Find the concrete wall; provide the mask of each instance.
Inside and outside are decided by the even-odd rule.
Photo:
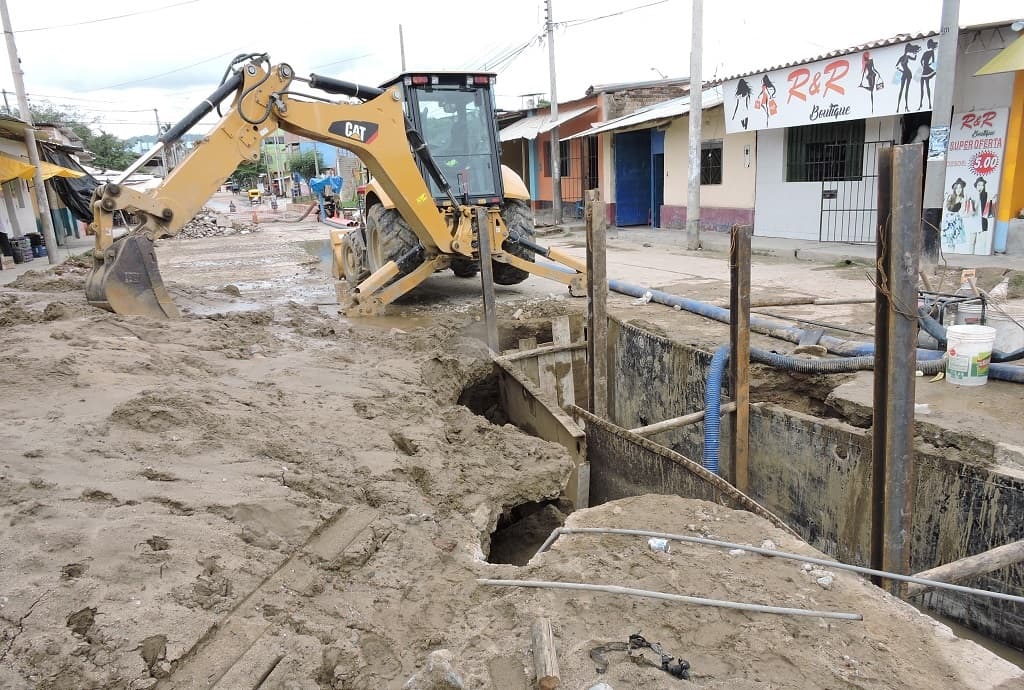
[[[750,131],[726,136],[723,106],[719,106],[705,111],[702,126],[702,141],[722,141],[723,148],[722,184],[701,186],[701,226],[708,229],[727,229],[735,223],[753,223],[754,212],[756,165],[756,134]],[[674,119],[665,132],[665,199],[661,214],[661,226],[668,228],[685,228],[689,167],[689,115]]]
[[[786,182],[786,129],[759,130],[757,137],[756,191],[754,234],[759,236],[780,237],[818,241],[821,222],[822,182]],[[865,141],[887,141],[899,137],[899,118],[891,116],[866,120]],[[830,182],[827,187],[836,189],[839,197],[844,199],[844,194],[856,195],[858,182]],[[874,160],[865,160],[864,171],[874,170],[876,165]],[[872,154],[870,147],[865,147],[865,159]]]
[[[871,431],[832,419],[823,419],[767,403],[753,406],[750,421],[750,495],[789,524],[818,549],[846,562],[867,566],[871,523]],[[916,572],[1024,538],[1024,524],[1016,517],[1024,513],[1024,474],[997,466],[989,448],[965,438],[961,448],[955,448],[956,440],[946,437],[947,448],[919,443],[917,451],[911,567]],[[612,319],[609,324],[610,362],[610,414],[613,422],[628,429],[702,409],[709,353],[652,334]],[[924,602],[931,608],[1016,648],[1024,648],[1024,607],[986,599],[931,593]],[[631,487],[634,492],[669,492],[686,482],[668,463],[640,478],[594,478],[599,487]],[[1024,596],[1024,566],[1015,566],[964,583],[972,586]],[[699,425],[654,436],[656,441],[692,459],[701,457],[703,428]],[[728,417],[723,420],[720,461],[722,476],[731,477]]]

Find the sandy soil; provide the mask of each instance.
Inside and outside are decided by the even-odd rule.
[[[540,614],[552,619],[565,688],[586,688],[601,680],[616,688],[674,688],[683,682],[612,652],[607,674],[597,675],[588,650],[637,632],[691,663],[694,686],[727,688],[888,687],[1021,687],[1019,671],[858,579],[838,572],[827,591],[797,564],[677,544],[669,554],[651,552],[643,539],[569,536],[524,567],[486,563],[490,534],[507,508],[557,497],[570,469],[562,448],[475,415],[458,403],[462,389],[489,374],[471,282],[441,276],[396,310],[410,318],[347,321],[316,305],[334,294],[317,252],[326,231],[315,226],[268,226],[255,235],[160,243],[159,255],[172,292],[189,311],[178,321],[162,322],[95,311],[83,302],[84,269],[61,267],[62,274],[29,273],[0,292],[0,415],[0,674],[3,688],[527,688],[530,622]],[[689,531],[756,545],[768,537],[783,549],[814,552],[754,516],[680,498],[642,497],[572,514],[569,523]],[[864,622],[829,622],[580,593],[478,586],[480,576],[597,582],[776,605],[861,612]],[[537,315],[574,303],[536,280],[505,293],[503,311],[521,305]]]

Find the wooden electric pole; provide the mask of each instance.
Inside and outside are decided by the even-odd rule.
[[[558,101],[556,83],[555,54],[554,41],[554,26],[551,0],[546,0],[546,28],[549,53],[550,88],[550,119],[555,125],[550,131],[550,149],[552,188],[552,211],[555,224],[560,224],[563,218],[562,213],[562,206],[559,129],[557,125],[558,119]]]
[[[45,188],[32,118],[28,104],[23,81],[23,74],[16,48],[6,0],[0,0],[0,15],[2,19],[14,84],[18,100],[21,119],[28,125],[25,129],[24,138],[30,161],[35,170],[33,179],[40,222],[42,228],[49,264],[58,264],[57,245],[51,212]]]

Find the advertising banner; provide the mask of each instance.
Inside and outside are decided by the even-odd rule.
[[[936,38],[929,38],[865,50],[798,66],[752,75],[727,82],[723,85],[727,133],[778,128],[883,116],[932,110],[932,88],[938,68]]]
[[[949,135],[941,226],[942,250],[947,253],[987,255],[992,253],[997,198],[1003,167],[1004,148],[1009,116],[1009,108],[982,108],[953,114]]]

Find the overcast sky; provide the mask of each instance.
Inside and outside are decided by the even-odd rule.
[[[9,10],[30,99],[77,107],[86,118],[98,117],[104,130],[122,137],[156,132],[154,107],[162,121],[177,120],[216,88],[230,59],[240,52],[268,52],[273,62],[288,62],[300,76],[313,72],[377,86],[401,71],[398,26],[403,25],[408,69],[491,69],[498,72],[498,106],[518,109],[525,95],[550,92],[547,43],[542,41],[545,3],[534,0],[448,0],[444,2],[377,0],[362,3],[199,0],[108,0],[99,4],[72,0],[8,0]],[[860,0],[851,4],[820,0],[706,0],[704,22],[704,78],[723,77],[906,32],[937,30],[942,0]],[[553,0],[555,22],[562,22],[555,35],[559,101],[580,97],[589,85],[682,76],[689,74],[691,0]],[[1022,0],[961,0],[961,25],[1024,18]],[[9,70],[0,76],[11,105],[16,104]]]

